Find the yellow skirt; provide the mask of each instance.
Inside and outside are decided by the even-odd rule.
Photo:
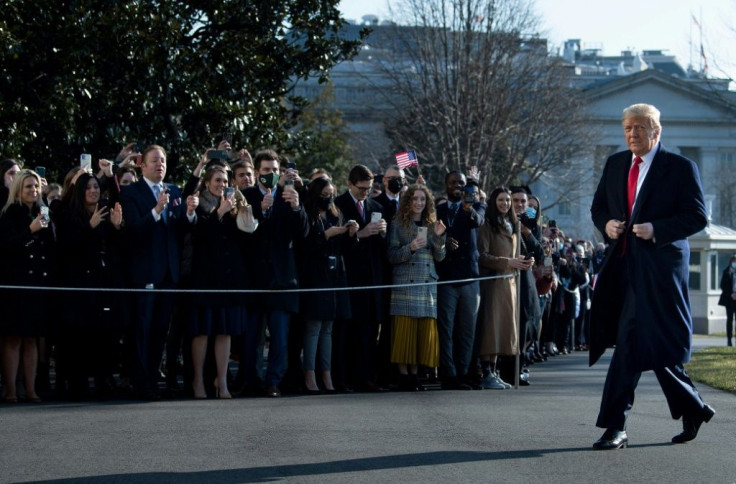
[[[406,316],[393,316],[392,325],[391,354],[391,363],[414,365],[422,365],[428,367],[439,367],[439,350],[438,333],[435,318],[414,318]]]

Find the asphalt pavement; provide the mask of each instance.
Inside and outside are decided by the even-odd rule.
[[[414,393],[349,394],[224,400],[168,400],[144,402],[0,404],[0,482],[150,483],[343,482],[485,482],[566,483],[597,482],[736,483],[736,396],[698,384],[703,399],[716,409],[715,418],[703,426],[697,439],[687,444],[670,444],[670,438],[681,431],[681,423],[670,418],[664,397],[652,372],[643,374],[628,424],[629,448],[615,451],[592,451],[592,444],[603,432],[594,425],[611,351],[595,367],[587,367],[587,352],[561,356],[531,367],[531,385],[515,390],[451,391],[434,390]],[[725,338],[696,337],[694,347],[725,344]]]

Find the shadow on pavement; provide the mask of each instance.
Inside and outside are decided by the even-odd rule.
[[[150,472],[106,475],[37,481],[37,483],[57,483],[72,482],[86,484],[96,484],[122,482],[140,484],[183,483],[206,482],[211,483],[229,483],[266,482],[296,477],[385,470],[391,469],[497,460],[535,458],[550,454],[592,451],[590,446],[583,447],[490,452],[452,451],[431,452],[416,454],[408,454],[316,463],[296,464],[248,468],[189,472]],[[667,443],[635,445],[640,448],[674,445]]]

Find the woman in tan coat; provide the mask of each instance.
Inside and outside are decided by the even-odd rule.
[[[516,324],[517,304],[516,278],[501,278],[481,281],[481,310],[479,314],[480,336],[479,353],[483,375],[480,386],[485,389],[501,389],[512,388],[508,383],[503,382],[496,371],[497,355],[514,355],[518,353],[518,333]],[[518,220],[511,207],[511,194],[508,188],[498,187],[491,193],[485,223],[480,227],[478,235],[479,264],[482,276],[493,276],[511,275],[517,270],[525,270],[530,268],[533,261],[524,259],[518,255],[515,228]]]

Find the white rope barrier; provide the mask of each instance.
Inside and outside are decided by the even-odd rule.
[[[129,293],[185,293],[206,294],[210,293],[217,294],[252,294],[275,293],[279,294],[290,293],[302,293],[332,291],[344,291],[386,289],[397,287],[412,287],[432,285],[458,284],[497,279],[509,279],[515,277],[515,273],[497,276],[489,276],[456,280],[440,281],[395,285],[394,284],[363,286],[315,288],[271,289],[187,289],[173,288],[169,289],[143,288],[102,288],[47,286],[0,285],[0,290],[54,291],[59,292],[106,292]]]

